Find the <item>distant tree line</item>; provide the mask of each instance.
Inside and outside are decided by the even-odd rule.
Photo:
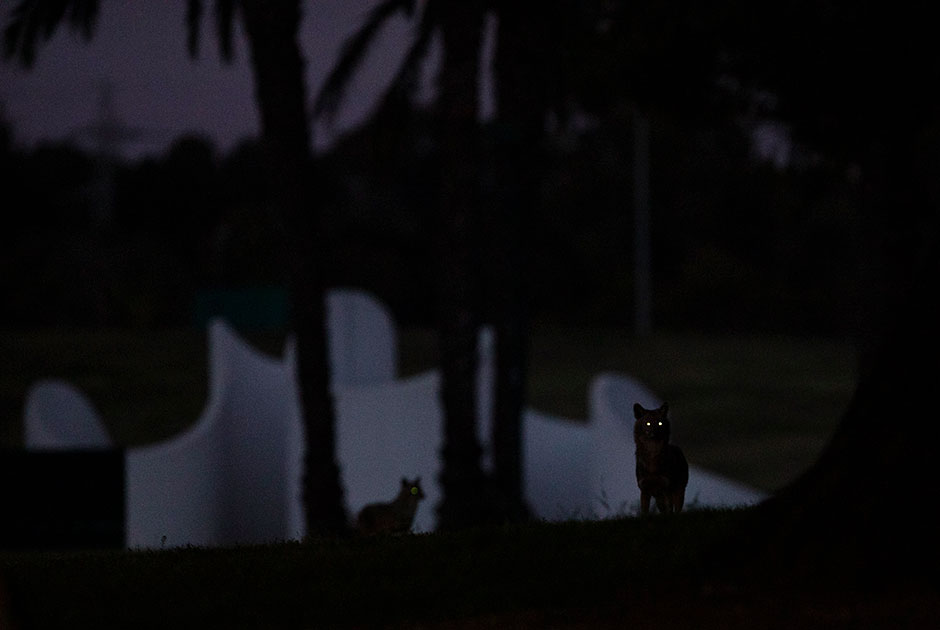
[[[74,146],[47,143],[28,150],[17,145],[7,128],[1,145],[8,227],[0,254],[0,289],[5,297],[0,324],[8,328],[53,325],[189,326],[195,296],[201,289],[281,285],[285,282],[277,219],[266,205],[259,147],[249,140],[223,156],[203,137],[180,137],[163,155],[117,164],[110,190],[102,190],[100,159]],[[839,334],[855,330],[859,295],[872,262],[861,238],[851,168],[804,154],[784,169],[754,158],[746,126],[698,127],[663,113],[652,119],[651,172],[655,325],[673,329],[718,330],[744,329]],[[432,114],[416,111],[390,125],[380,118],[344,137],[330,153],[319,157],[315,172],[326,225],[329,284],[363,286],[390,304],[400,324],[427,325],[433,317],[435,253],[432,238],[437,185]],[[540,189],[543,211],[527,235],[534,316],[567,322],[630,326],[633,296],[631,127],[628,113],[556,128],[541,151],[546,166]],[[95,206],[113,194],[110,222],[97,227]]]

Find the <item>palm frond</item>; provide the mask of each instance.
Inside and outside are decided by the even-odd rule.
[[[195,58],[198,54],[201,23],[203,9],[201,0],[188,0],[187,5],[186,21],[187,31],[187,46],[190,57]]]
[[[328,120],[333,118],[345,94],[346,89],[355,71],[359,66],[379,30],[391,16],[400,10],[410,16],[414,10],[415,0],[385,0],[372,10],[361,28],[344,43],[339,60],[326,79],[314,103],[313,114],[315,118],[322,116]]]
[[[64,19],[75,30],[80,32],[86,39],[90,39],[95,26],[98,12],[99,0],[21,0],[11,12],[11,17],[3,32],[3,53],[6,58],[16,58],[27,67],[31,67],[35,60],[37,45],[50,39]]]
[[[229,62],[233,57],[233,29],[235,14],[238,4],[238,0],[216,0],[214,4],[214,19],[217,33],[220,52],[224,61]],[[195,58],[198,54],[203,14],[203,0],[188,0],[186,18],[188,50],[191,57]]]
[[[216,24],[220,49],[222,56],[225,61],[231,61],[233,57],[233,30],[236,8],[237,10],[237,0],[216,0],[215,9]]]
[[[87,41],[91,38],[96,24],[99,7],[98,1],[84,0],[76,1],[74,0],[70,3],[68,20],[73,29],[78,30]]]
[[[214,17],[220,52],[225,61],[231,61],[233,56],[233,26],[238,0],[216,0],[214,4]],[[186,18],[188,50],[191,57],[195,58],[198,54],[203,14],[203,0],[188,0]]]
[[[439,22],[436,10],[438,3],[433,0],[429,0],[418,24],[416,37],[384,95],[378,111],[395,111],[404,103],[408,103],[421,84],[423,66]]]

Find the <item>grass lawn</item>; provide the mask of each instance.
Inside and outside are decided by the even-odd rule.
[[[528,388],[532,408],[581,422],[586,418],[589,383],[601,371],[617,371],[635,375],[671,405],[675,441],[681,445],[692,462],[770,492],[786,483],[812,462],[832,432],[853,391],[855,371],[855,355],[849,342],[759,335],[721,336],[663,333],[639,340],[620,330],[539,325],[533,330]],[[63,378],[81,387],[98,409],[118,444],[140,445],[174,435],[198,419],[207,397],[206,336],[201,330],[175,330],[143,334],[117,331],[46,331],[0,334],[0,351],[6,362],[0,384],[0,447],[21,444],[22,410],[28,386],[40,378]],[[436,337],[431,330],[404,330],[400,338],[400,373],[409,376],[437,365]],[[251,335],[251,342],[268,353],[280,354],[283,339],[276,335]]]
[[[581,422],[587,417],[590,381],[600,372],[611,371],[636,376],[669,404],[673,422],[673,441],[681,445],[691,462],[770,492],[783,486],[811,464],[832,434],[852,394],[855,385],[856,359],[851,342],[836,340],[763,335],[714,335],[661,333],[640,340],[621,330],[575,328],[541,325],[532,334],[529,381],[529,404],[538,410]],[[426,361],[435,354],[435,338],[432,332],[410,330],[402,335],[402,370],[413,374],[433,364]]]
[[[160,551],[0,552],[0,628],[11,613],[17,628],[320,628],[324,627],[465,628],[779,628],[930,627],[940,612],[935,584],[897,575],[862,583],[836,566],[820,566],[817,580],[787,580],[765,566],[745,576],[727,571],[714,545],[732,540],[748,510],[706,510],[671,516],[586,522],[542,523],[390,538],[348,538],[217,549],[188,548]],[[855,358],[846,342],[763,336],[712,336],[662,333],[640,341],[621,331],[540,326],[533,335],[529,403],[539,410],[577,420],[586,418],[588,385],[597,372],[613,370],[634,374],[672,405],[675,437],[693,462],[767,490],[781,486],[812,461],[836,425],[853,389]],[[164,331],[144,337],[128,333],[82,331],[2,334],[0,344],[6,364],[0,384],[0,439],[5,446],[20,444],[22,403],[29,384],[38,378],[60,377],[76,383],[90,396],[118,441],[136,445],[170,436],[197,419],[206,398],[205,334],[195,331]],[[401,336],[401,372],[407,376],[436,365],[436,338],[428,331],[408,330]],[[273,336],[251,338],[262,349],[276,354],[283,340]]]
[[[727,569],[712,551],[733,533],[747,514],[746,510],[689,512],[678,515],[589,522],[541,523],[397,537],[329,539],[234,548],[20,554],[0,553],[0,573],[7,582],[8,612],[23,628],[373,628],[790,628],[930,628],[940,610],[940,601],[931,585],[896,576],[873,582],[840,575],[837,567],[820,566],[818,578],[793,580],[776,574],[767,565],[745,575]]]

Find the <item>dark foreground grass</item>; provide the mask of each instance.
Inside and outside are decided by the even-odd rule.
[[[745,581],[728,571],[712,551],[738,529],[746,510],[689,512],[676,516],[551,524],[543,523],[399,537],[329,539],[221,549],[186,548],[177,550],[2,554],[0,561],[16,623],[22,628],[176,628],[477,627],[784,628],[927,627],[940,611],[934,592],[905,580],[905,588],[861,586],[830,567],[819,580],[794,582],[774,576],[769,568],[750,571]]]

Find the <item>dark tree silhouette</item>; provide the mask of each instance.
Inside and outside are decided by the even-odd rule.
[[[326,280],[324,276],[322,225],[309,182],[312,165],[304,65],[297,36],[301,15],[298,0],[241,0],[238,5],[243,16],[251,52],[261,119],[262,138],[270,177],[270,198],[282,217],[288,256],[292,324],[297,340],[297,381],[304,418],[305,442],[304,500],[308,533],[334,533],[343,531],[347,524],[339,468],[335,456],[335,412],[330,389],[325,307]],[[232,1],[220,4],[231,8]]]
[[[441,192],[439,272],[439,322],[442,377],[442,401],[445,414],[442,482],[444,497],[438,508],[441,529],[452,528],[475,524],[488,519],[487,513],[491,508],[485,480],[480,465],[481,452],[476,431],[477,406],[476,401],[477,339],[480,322],[480,279],[477,270],[480,263],[480,192],[479,187],[480,137],[478,121],[478,81],[485,2],[477,0],[446,3],[440,9],[440,24],[444,51],[439,81]]]
[[[443,395],[446,418],[445,479],[466,478],[486,488],[485,509],[468,508],[466,518],[477,509],[482,520],[520,520],[529,516],[523,495],[522,420],[526,402],[526,380],[528,365],[529,275],[527,235],[540,201],[541,152],[547,112],[560,112],[570,86],[563,85],[562,68],[567,46],[575,42],[582,47],[595,23],[588,18],[594,14],[570,0],[519,2],[496,0],[462,3],[428,0],[417,21],[415,38],[379,110],[379,116],[401,106],[418,84],[420,69],[433,34],[441,32],[445,56],[440,73],[438,103],[441,181],[440,338],[444,374]],[[471,425],[475,423],[475,403],[470,394],[474,387],[476,335],[473,326],[491,323],[496,334],[495,389],[492,430],[493,476],[483,480],[477,463],[479,448]],[[387,0],[377,6],[350,40],[317,100],[316,113],[329,118],[341,102],[345,87],[383,22],[397,11],[413,14],[414,0]],[[489,128],[491,143],[481,150],[477,99],[482,40],[482,18],[488,12],[497,19],[497,44],[493,63],[497,106],[496,119]],[[465,499],[445,500],[444,513],[459,503],[479,501],[468,494]],[[488,198],[479,199],[484,178],[493,183]],[[480,161],[489,163],[488,172],[480,168]],[[458,447],[458,435],[468,443]],[[454,485],[456,496],[464,492]]]
[[[940,437],[940,425],[932,420],[933,392],[938,376],[938,306],[933,294],[940,279],[938,190],[936,184],[940,163],[936,130],[940,119],[929,95],[940,73],[938,46],[927,9],[919,6],[891,7],[879,2],[792,3],[773,14],[741,9],[725,34],[727,71],[735,74],[745,88],[769,90],[779,98],[778,115],[792,123],[798,137],[854,166],[859,183],[859,219],[865,228],[872,267],[867,323],[862,332],[862,352],[857,390],[829,445],[814,466],[755,512],[748,550],[812,572],[837,564],[863,575],[901,580],[911,572],[885,572],[886,568],[934,567],[940,550],[935,534],[939,521],[930,504],[930,492],[940,478],[934,451]],[[798,26],[802,37],[791,37]]]
[[[730,549],[745,564],[776,562],[780,568],[829,576],[828,569],[891,580],[913,576],[913,568],[934,567],[940,550],[934,534],[938,524],[928,495],[940,477],[933,452],[940,436],[940,425],[932,421],[933,391],[938,375],[937,302],[932,295],[939,280],[940,191],[936,185],[940,159],[937,129],[940,117],[929,94],[940,74],[938,47],[927,7],[905,5],[904,9],[879,2],[817,2],[799,0],[770,6],[729,0],[707,14],[680,3],[658,3],[649,12],[635,3],[616,1],[597,4],[603,34],[587,43],[586,59],[608,59],[607,65],[585,63],[591,70],[577,92],[593,108],[611,107],[616,101],[632,100],[691,119],[708,115],[728,118],[754,109],[756,102],[771,103],[769,114],[790,124],[795,138],[833,161],[840,161],[858,183],[858,219],[866,235],[869,295],[859,335],[862,352],[857,390],[830,443],[812,468],[750,514],[745,531],[735,532]]]
[[[940,521],[932,504],[932,491],[938,480],[936,449],[940,432],[933,416],[939,347],[936,329],[940,311],[934,292],[940,281],[940,264],[935,244],[926,260],[913,274],[907,296],[894,302],[879,342],[874,343],[852,400],[836,432],[817,462],[803,475],[757,509],[735,549],[740,550],[739,563],[774,562],[782,570],[827,577],[833,572],[853,574],[865,582],[874,577],[900,583],[935,570],[940,554],[936,533]]]
[[[441,528],[447,529],[523,516],[520,430],[524,405],[525,357],[526,346],[520,281],[522,273],[518,247],[522,213],[507,211],[509,200],[497,210],[487,211],[481,198],[482,154],[478,96],[485,12],[491,7],[487,0],[462,2],[428,1],[416,25],[416,36],[379,111],[402,105],[418,84],[420,69],[433,33],[441,33],[444,54],[439,72],[437,106],[440,180],[438,236],[438,324],[442,374],[441,398],[445,414],[442,483],[445,497],[438,507]],[[493,315],[497,335],[496,404],[493,426],[494,480],[487,479],[481,468],[481,451],[476,427],[477,334],[486,315]],[[341,101],[343,90],[382,23],[396,11],[413,12],[414,2],[406,0],[388,0],[377,6],[350,41],[317,100],[316,112],[329,116]],[[495,307],[486,309],[487,294]],[[500,161],[500,170],[514,162]],[[491,291],[483,285],[493,283]]]
[[[932,420],[933,392],[938,376],[938,306],[933,294],[940,278],[937,171],[940,167],[937,130],[940,118],[929,92],[940,76],[938,46],[927,7],[906,3],[903,8],[881,2],[816,2],[800,0],[772,5],[727,0],[707,13],[683,3],[658,3],[651,7],[619,0],[596,4],[602,31],[586,45],[588,64],[578,91],[592,108],[608,107],[617,100],[637,100],[646,106],[694,119],[704,115],[733,116],[754,108],[756,100],[773,104],[770,114],[790,124],[796,138],[833,160],[840,160],[858,181],[858,219],[867,235],[869,301],[859,335],[863,352],[856,392],[828,446],[812,468],[750,514],[744,531],[735,532],[729,548],[743,564],[778,563],[779,568],[829,576],[827,569],[899,581],[935,564],[940,550],[935,534],[939,522],[928,496],[940,477],[933,452],[940,436],[940,425]]]
[[[522,422],[526,404],[526,382],[528,359],[530,248],[528,241],[531,226],[537,215],[546,112],[555,104],[551,90],[554,77],[551,53],[560,44],[551,29],[557,20],[557,2],[542,3],[505,1],[496,3],[498,25],[494,65],[497,112],[491,127],[495,199],[484,207],[487,261],[488,320],[492,322],[496,335],[494,418],[492,435],[494,490],[497,507],[504,519],[523,520],[530,514],[524,495],[524,462],[522,456]]]
[[[297,339],[298,382],[305,432],[306,450],[303,489],[308,534],[345,531],[347,520],[339,469],[335,457],[335,413],[330,392],[325,322],[325,279],[322,273],[319,215],[309,185],[312,162],[303,61],[297,37],[301,16],[299,0],[217,0],[214,5],[222,54],[230,58],[233,20],[240,15],[247,34],[261,119],[261,132],[269,176],[269,199],[280,217],[285,238],[292,311],[292,326]],[[39,39],[48,38],[65,19],[91,38],[99,5],[98,0],[21,0],[13,10],[11,20],[5,30],[5,53],[31,65]],[[189,49],[194,54],[198,43],[203,3],[198,0],[188,0]]]

